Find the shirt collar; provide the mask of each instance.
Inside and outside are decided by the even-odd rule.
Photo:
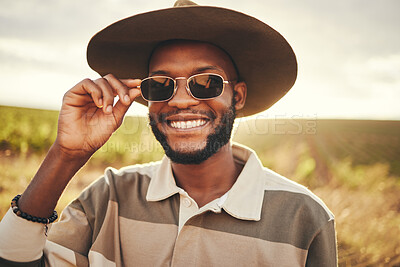
[[[234,143],[232,149],[235,160],[244,164],[243,170],[242,171],[235,183],[229,191],[227,197],[222,206],[223,209],[230,215],[239,219],[256,221],[260,220],[262,206],[264,194],[264,187],[265,183],[263,177],[263,167],[260,161],[254,151],[244,146]],[[149,201],[160,201],[180,192],[176,184],[173,176],[170,159],[168,157],[164,156],[158,169],[150,182],[146,198]]]
[[[232,149],[235,160],[238,160],[245,163],[241,173],[232,187],[229,192],[226,200],[222,207],[227,213],[239,219],[259,221],[261,217],[261,212],[264,195],[265,182],[263,178],[263,167],[255,152],[247,147],[234,143]]]
[[[173,175],[172,170],[170,159],[166,156],[164,156],[158,169],[155,173],[154,177],[151,178],[146,198],[147,201],[159,201],[167,198],[179,192],[179,189],[175,182]]]

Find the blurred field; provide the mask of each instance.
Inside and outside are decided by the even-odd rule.
[[[400,266],[400,121],[369,121],[305,119],[267,120],[259,118],[252,120],[238,120],[234,140],[244,144],[256,150],[264,165],[308,187],[326,202],[335,215],[338,235],[339,266]],[[22,192],[35,173],[46,152],[55,138],[58,112],[0,106],[0,120],[2,124],[0,132],[0,217],[4,215],[13,196]],[[118,168],[130,164],[141,163],[160,159],[164,152],[154,139],[148,127],[146,118],[127,117],[122,126],[111,138],[78,173],[69,185],[56,208],[60,212],[65,205],[79,194],[81,190],[101,175],[106,165]]]

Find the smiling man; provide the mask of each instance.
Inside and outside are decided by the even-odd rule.
[[[149,103],[149,112],[150,124],[157,139],[163,146],[167,154],[173,162],[198,164],[207,159],[229,141],[235,117],[235,111],[243,107],[246,94],[246,86],[243,82],[237,83],[237,75],[232,62],[227,54],[215,46],[207,43],[179,40],[175,40],[159,46],[152,55],[149,68],[150,76],[159,75],[174,77],[177,83],[174,87],[190,88],[187,90],[178,90],[169,101]],[[190,91],[191,83],[197,82],[206,88],[201,91],[208,90],[221,80],[226,82],[220,84],[218,91],[220,95],[205,99],[194,96]],[[166,137],[168,134],[168,143]]]
[[[230,141],[234,119],[238,116],[247,116],[267,109],[290,89],[296,79],[297,65],[294,53],[284,38],[263,22],[241,13],[223,8],[199,6],[189,1],[178,1],[173,8],[144,13],[116,22],[95,35],[88,45],[88,63],[103,77],[96,80],[84,79],[65,94],[60,114],[57,138],[34,178],[22,195],[14,198],[10,209],[0,224],[0,266],[258,266],[336,266],[336,241],[333,215],[322,201],[305,188],[263,167],[253,151]],[[64,210],[60,219],[49,231],[47,226],[57,218],[54,208],[63,190],[79,168],[83,166],[94,152],[100,148],[120,125],[126,112],[133,101],[148,103],[150,125],[155,136],[164,148],[166,155],[160,162],[130,166],[119,170],[107,169],[104,176],[90,186]],[[116,95],[120,99],[113,104]]]

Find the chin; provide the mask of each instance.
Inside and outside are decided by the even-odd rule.
[[[166,154],[171,160],[172,162],[180,164],[189,164],[194,165],[201,164],[219,151],[221,147],[223,147],[229,140],[226,142],[217,142],[219,143],[212,142],[208,142],[201,148],[193,146],[191,147],[187,147],[179,149],[173,149],[169,146],[164,144],[163,146]]]
[[[168,146],[174,151],[177,153],[190,154],[194,154],[199,152],[204,149],[207,145],[207,143],[206,139],[204,140],[199,142],[187,141],[180,142],[173,144],[172,145],[169,141],[168,144]]]

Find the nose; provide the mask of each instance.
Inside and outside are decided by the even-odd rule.
[[[197,105],[201,102],[200,101],[192,97],[189,93],[186,88],[187,84],[186,79],[177,79],[176,81],[177,85],[177,89],[175,94],[173,98],[168,101],[168,105],[180,109],[187,109],[188,107]]]

